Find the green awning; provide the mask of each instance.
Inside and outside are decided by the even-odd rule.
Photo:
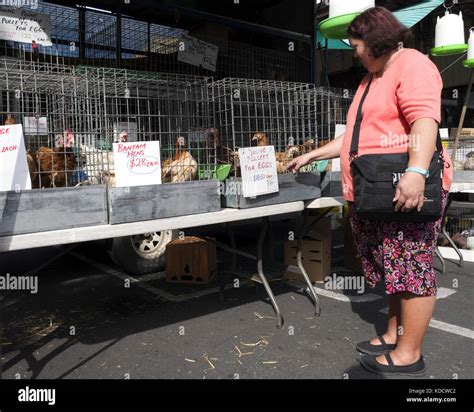
[[[414,26],[444,2],[443,0],[428,0],[393,12],[400,22],[409,28]],[[351,47],[343,40],[328,39],[328,49],[333,50],[351,50]],[[317,35],[317,42],[322,44],[320,45],[325,48],[325,39],[318,30]]]

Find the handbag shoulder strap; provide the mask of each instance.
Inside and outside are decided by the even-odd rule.
[[[361,124],[363,116],[362,115],[362,107],[365,100],[369,91],[373,76],[371,76],[369,81],[363,94],[358,108],[356,119],[353,130],[351,145],[350,154],[350,158],[352,159],[357,156],[358,150],[359,141]]]
[[[357,113],[356,120],[354,125],[351,144],[350,155],[350,160],[357,156],[358,152],[359,141],[360,135],[360,130],[363,117],[362,114],[362,107],[365,100],[370,89],[370,86],[373,79],[372,75],[367,85],[360,102]],[[436,148],[438,152],[442,155],[443,148],[440,133],[438,127],[438,132],[436,144]]]

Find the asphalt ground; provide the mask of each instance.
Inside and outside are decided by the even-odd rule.
[[[356,343],[383,333],[387,315],[384,311],[388,303],[382,288],[367,289],[364,295],[342,290],[326,290],[323,285],[318,285],[322,311],[321,316],[315,316],[313,305],[299,283],[279,282],[271,283],[285,320],[282,330],[277,328],[275,314],[262,286],[240,281],[237,289],[234,277],[228,278],[223,302],[218,286],[224,283],[222,279],[205,286],[167,285],[160,274],[140,278],[127,275],[114,265],[106,254],[103,242],[90,242],[81,245],[38,271],[39,286],[37,295],[26,291],[3,291],[0,301],[1,331],[1,377],[8,379],[383,379],[364,370],[359,363],[360,356],[355,348]],[[467,262],[463,268],[449,261],[447,276],[438,275],[440,294],[432,323],[427,332],[423,352],[427,366],[426,379],[470,379],[474,377],[473,346],[474,330],[473,301],[474,279],[474,264]],[[0,255],[1,272],[22,276],[65,249],[61,247],[34,250]],[[237,239],[240,249],[254,251],[258,232],[257,224],[239,229]],[[221,271],[229,268],[229,255],[219,252],[218,258]],[[253,270],[252,264],[239,257],[238,271]],[[334,268],[340,271],[341,264],[338,249],[333,249]],[[277,241],[276,264],[282,261],[282,243]],[[284,222],[275,229],[278,235],[285,234],[288,229]],[[175,302],[164,299],[163,294],[183,301]],[[442,265],[436,260],[437,269]]]

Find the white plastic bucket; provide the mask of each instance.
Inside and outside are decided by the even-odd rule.
[[[356,1],[352,0],[330,0],[329,5],[329,18],[331,18],[343,15],[362,12],[369,8],[375,7],[375,0],[360,0]]]
[[[469,46],[467,59],[469,60],[474,59],[474,27],[470,29]]]
[[[438,16],[436,27],[435,44],[435,48],[456,45],[465,44],[464,22],[462,16],[462,12],[459,13],[459,15],[451,13],[447,10],[445,14],[442,18]]]

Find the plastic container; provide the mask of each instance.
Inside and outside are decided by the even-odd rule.
[[[462,53],[468,49],[468,45],[465,42],[464,23],[461,11],[459,15],[451,13],[447,10],[444,16],[437,19],[435,39],[435,46],[431,51],[432,54],[436,56],[450,55]]]
[[[198,170],[199,178],[200,180],[211,179],[218,180],[222,182],[226,180],[230,173],[232,168],[232,164],[224,164],[220,165],[200,165]]]
[[[356,1],[350,0],[331,0],[329,4],[329,18],[320,23],[320,30],[322,35],[327,38],[334,39],[345,39],[348,37],[347,32],[348,27],[354,18],[367,9],[375,6],[375,0],[360,0]]]
[[[360,13],[371,7],[375,7],[375,0],[360,0],[356,1],[340,0],[330,0],[329,7],[329,18],[332,18],[348,14],[356,13]]]
[[[467,60],[464,61],[464,66],[469,67],[474,67],[474,27],[470,29],[470,34],[468,44],[468,51]]]

